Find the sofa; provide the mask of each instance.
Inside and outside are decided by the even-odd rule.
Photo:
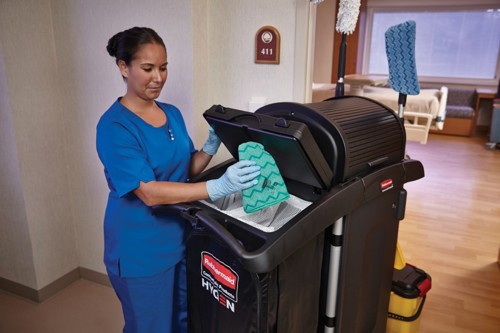
[[[477,115],[477,110],[475,110],[475,106],[477,94],[475,89],[459,88],[448,88],[448,95],[446,107],[446,116],[445,116],[443,129],[439,131],[433,131],[431,132],[442,134],[462,136],[472,136],[474,131]]]

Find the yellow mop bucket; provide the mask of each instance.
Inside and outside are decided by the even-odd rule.
[[[417,333],[420,325],[420,315],[424,305],[427,292],[431,289],[431,277],[424,271],[404,262],[401,251],[398,246],[393,276],[392,289],[390,297],[388,319],[386,333]]]

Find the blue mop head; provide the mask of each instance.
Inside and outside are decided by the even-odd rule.
[[[415,47],[416,23],[412,20],[390,27],[385,33],[386,52],[388,60],[389,70],[389,82],[391,87],[396,91],[402,94],[409,95],[418,95],[420,90],[416,68],[415,57]]]

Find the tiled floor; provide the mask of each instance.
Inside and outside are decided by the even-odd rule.
[[[123,318],[119,302],[112,288],[85,280],[78,280],[51,298],[39,304],[0,291],[0,333],[118,333],[122,331],[123,323]]]

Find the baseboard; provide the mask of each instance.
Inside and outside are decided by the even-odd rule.
[[[39,290],[34,289],[1,277],[0,278],[0,290],[28,299],[37,303],[41,303],[59,292],[74,282],[80,279],[84,279],[107,286],[111,286],[107,275],[86,268],[78,267],[46,286]]]
[[[9,280],[4,278],[0,277],[0,289],[7,292],[27,299],[37,302],[39,302],[39,296],[37,290],[23,285]]]
[[[96,271],[91,270],[86,268],[80,267],[79,269],[81,278],[90,281],[103,285],[111,287],[111,284],[109,279],[107,275]]]

